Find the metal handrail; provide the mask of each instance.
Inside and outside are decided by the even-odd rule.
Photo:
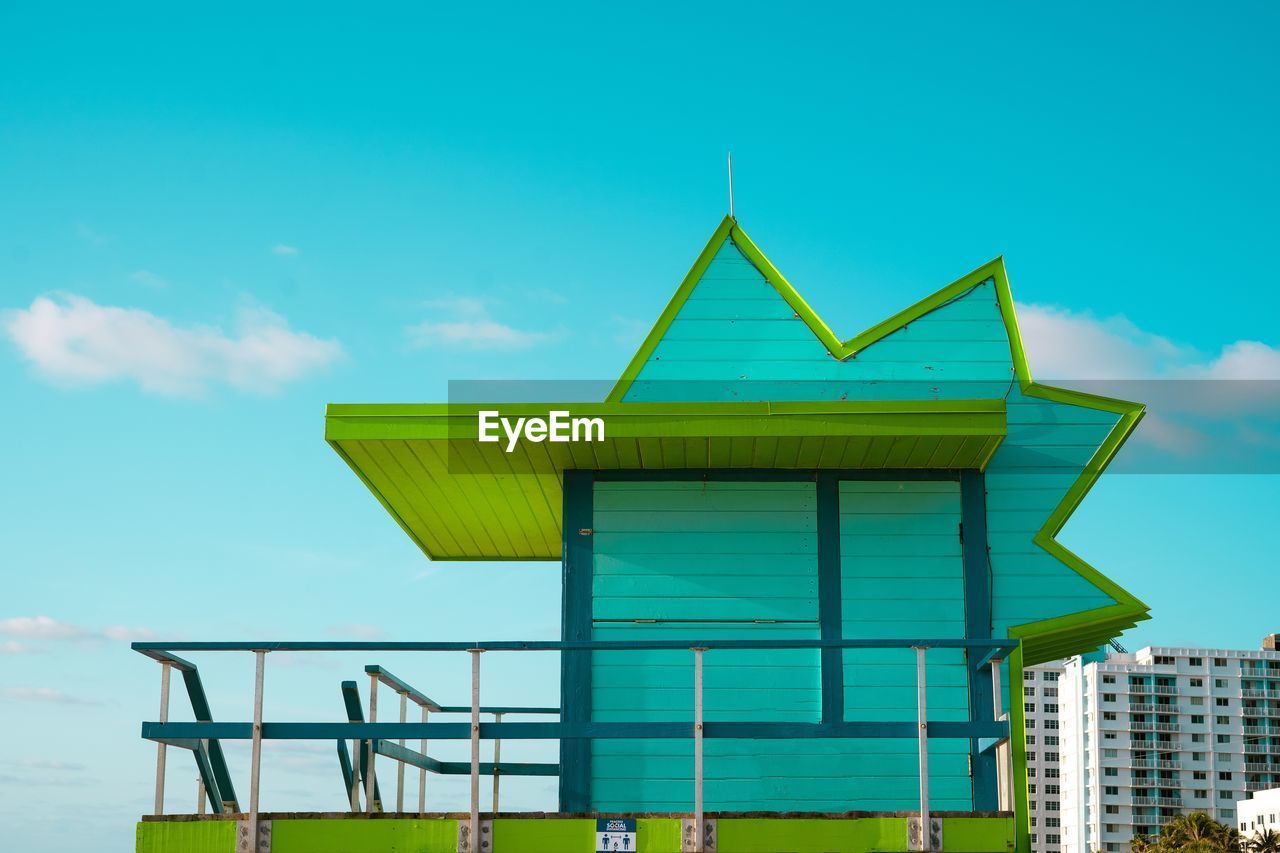
[[[469,849],[479,833],[480,739],[495,739],[495,757],[488,770],[495,776],[495,812],[497,796],[496,778],[502,771],[496,748],[500,736],[527,739],[693,737],[695,762],[694,843],[701,850],[703,819],[703,741],[705,737],[739,738],[848,737],[915,737],[918,741],[920,788],[920,824],[926,839],[930,824],[927,740],[931,737],[964,737],[987,742],[1008,765],[1011,761],[1009,721],[1004,714],[998,666],[1018,642],[998,639],[907,638],[883,639],[572,641],[409,642],[135,642],[131,648],[162,664],[161,720],[143,724],[142,737],[158,742],[156,811],[161,814],[166,746],[174,745],[200,752],[200,745],[223,739],[251,739],[249,838],[257,838],[261,743],[265,739],[331,739],[352,741],[350,772],[352,808],[358,807],[358,778],[364,773],[366,811],[372,812],[377,800],[373,758],[380,753],[399,762],[397,807],[402,809],[404,764],[441,773],[444,765],[425,756],[427,738],[470,739],[471,806],[467,837]],[[833,721],[814,723],[703,722],[702,654],[712,650],[821,649],[913,649],[917,674],[917,722]],[[691,650],[694,654],[694,723],[502,723],[501,713],[559,713],[559,708],[494,707],[495,723],[480,723],[480,655],[486,651],[637,651],[642,650]],[[265,723],[262,718],[265,657],[271,651],[306,652],[424,652],[465,651],[472,657],[472,694],[469,706],[441,706],[380,666],[365,667],[370,679],[369,722],[350,716],[346,723]],[[253,723],[168,723],[168,672],[173,665],[195,667],[173,654],[177,651],[248,651],[256,656]],[[929,648],[958,649],[981,653],[967,663],[971,670],[991,668],[994,712],[992,721],[926,721],[926,653]],[[380,683],[391,687],[400,695],[400,723],[377,723],[377,689]],[[428,711],[470,711],[470,724],[428,723]],[[422,708],[423,722],[410,724],[405,718],[406,703],[411,699]],[[1012,770],[997,761],[998,776],[1003,770],[1004,787],[1012,785]],[[422,752],[406,749],[405,738],[421,738]]]

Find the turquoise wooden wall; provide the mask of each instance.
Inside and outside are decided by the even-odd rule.
[[[985,282],[842,362],[835,359],[733,242],[726,240],[624,397],[628,401],[677,400],[1006,399],[1009,434],[987,469],[988,517],[993,583],[993,624],[998,637],[1012,626],[1105,606],[1114,599],[1033,544],[1031,539],[1119,418],[1114,414],[1022,396],[1015,378],[1007,334],[992,281]]]
[[[593,631],[596,639],[687,638],[816,638],[818,634],[816,489],[813,483],[655,481],[596,483],[593,534]],[[840,535],[844,630],[849,637],[964,636],[959,490],[956,482],[846,482],[840,487]],[[900,810],[918,806],[917,745],[910,739],[735,741],[706,741],[705,794],[708,809],[797,811]],[[820,667],[816,650],[707,651],[704,697],[707,720],[818,722],[821,710]],[[594,741],[591,769],[592,805],[599,810],[689,810],[692,796],[692,755],[688,740]],[[599,721],[688,721],[692,712],[692,653],[683,651],[597,653],[592,666],[593,718]],[[915,713],[915,667],[913,651],[858,650],[845,653],[846,718],[853,720],[913,720]],[[931,797],[935,809],[970,809],[972,802],[967,740],[931,740]],[[966,674],[959,652],[939,650],[928,653],[931,720],[964,720],[969,716]]]

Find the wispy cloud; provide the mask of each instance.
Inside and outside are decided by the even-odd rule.
[[[37,687],[5,687],[0,689],[0,701],[74,705],[96,705],[101,703],[95,700],[71,695],[53,688]]]
[[[10,763],[14,766],[29,769],[62,772],[81,772],[87,769],[86,765],[79,763],[43,758],[27,758]]]
[[[497,321],[491,317],[486,301],[468,297],[431,301],[427,306],[442,316],[438,319],[427,320],[407,328],[406,334],[411,344],[418,347],[437,347],[478,350],[485,349],[520,350],[551,340],[556,336],[546,332],[520,329]]]
[[[1205,353],[1193,347],[1141,328],[1123,316],[1100,318],[1091,314],[1048,305],[1022,304],[1017,307],[1020,330],[1033,372],[1047,379],[1247,379],[1251,380],[1280,379],[1280,349],[1261,342],[1244,340],[1229,344],[1216,353]]]
[[[115,237],[105,234],[88,224],[82,222],[76,224],[75,231],[77,237],[86,242],[96,246],[102,246],[112,241]]]
[[[299,250],[297,247],[281,243],[278,243],[271,248],[272,253],[281,256],[293,257],[299,255]]]
[[[119,642],[153,639],[155,634],[149,629],[115,625],[94,629],[58,620],[46,615],[32,616],[17,616],[0,619],[0,637],[11,638],[0,642],[0,654],[23,654],[41,651],[43,646],[31,646],[32,642],[42,643],[71,642],[86,644],[95,644],[108,641]]]
[[[157,288],[164,288],[168,286],[169,282],[161,276],[149,270],[143,269],[132,272],[129,277],[131,281],[150,287]]]
[[[64,385],[91,385],[130,380],[146,392],[169,396],[199,396],[216,384],[258,393],[272,393],[288,382],[328,367],[341,358],[344,352],[338,341],[291,330],[285,319],[261,307],[240,310],[234,335],[213,326],[181,326],[141,309],[99,305],[85,297],[67,294],[35,299],[29,308],[8,311],[3,314],[3,329],[41,376]]]

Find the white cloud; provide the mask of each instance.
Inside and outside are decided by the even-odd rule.
[[[1217,355],[1208,355],[1192,347],[1141,329],[1123,316],[1098,318],[1087,312],[1077,312],[1054,306],[1022,304],[1017,307],[1020,331],[1034,376],[1051,379],[1100,380],[1131,379],[1233,379],[1266,380],[1280,379],[1280,349],[1255,341],[1238,341],[1225,346]]]
[[[271,393],[289,381],[327,367],[343,356],[339,342],[291,330],[283,317],[258,307],[240,310],[235,334],[229,335],[215,326],[181,326],[141,309],[99,305],[86,298],[70,294],[55,297],[37,297],[29,308],[5,312],[3,328],[29,362],[46,378],[67,385],[90,385],[125,380],[135,382],[143,391],[169,396],[198,396],[217,383],[257,393]]]
[[[273,246],[271,250],[276,255],[292,257],[299,255],[299,249],[293,246],[281,243]]]
[[[0,689],[0,700],[14,702],[32,702],[56,704],[81,705],[95,705],[100,703],[94,700],[71,695],[57,689],[41,687],[8,687]]]
[[[93,633],[84,628],[59,621],[47,616],[42,615],[33,617],[12,617],[0,620],[0,635],[24,639],[53,640],[84,639],[92,637]]]
[[[32,651],[31,647],[15,641],[5,641],[0,643],[0,655],[9,654],[24,654]]]
[[[485,302],[476,298],[463,297],[430,302],[427,306],[448,315],[443,320],[429,320],[407,328],[406,333],[412,345],[420,347],[447,347],[465,349],[498,349],[509,350],[526,349],[555,337],[545,332],[523,330],[492,320]]]

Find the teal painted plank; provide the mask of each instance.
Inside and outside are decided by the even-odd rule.
[[[658,537],[644,533],[604,533],[596,535],[598,551],[607,554],[627,555],[634,554],[677,554],[694,555],[708,552],[726,554],[757,555],[774,554],[811,554],[816,552],[816,534],[793,534],[785,536],[774,532],[748,532],[730,536],[714,532],[688,532],[678,536]]]
[[[700,575],[727,575],[740,578],[755,577],[785,577],[790,578],[813,577],[813,557],[805,554],[772,554],[768,561],[743,561],[737,554],[705,554],[687,555],[683,559],[687,565],[681,566],[679,557],[663,554],[645,554],[607,555],[595,554],[594,559],[594,572],[597,577],[609,575],[636,576],[671,575],[675,571],[681,573],[696,569]]]
[[[690,300],[686,302],[679,315],[683,319],[716,319],[783,320],[798,319],[793,309],[776,293],[774,299],[743,299],[739,298],[723,299]]]
[[[770,509],[757,503],[752,509],[721,509],[722,504],[718,500],[712,508],[704,499],[704,505],[698,508],[688,507],[678,510],[659,508],[596,510],[594,530],[598,533],[633,532],[647,532],[662,536],[671,536],[691,532],[737,533],[747,531],[788,533],[797,532],[814,532],[817,526],[813,509],[790,510],[784,507]]]

